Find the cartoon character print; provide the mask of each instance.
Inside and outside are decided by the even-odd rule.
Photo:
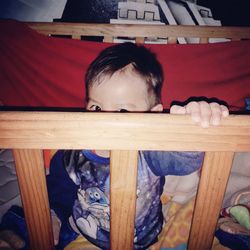
[[[81,216],[76,219],[76,223],[79,228],[85,234],[95,239],[97,238],[97,232],[100,228],[106,231],[110,232],[110,211],[108,198],[106,196],[98,187],[92,187],[85,190],[79,189],[77,194],[80,207],[81,211]]]
[[[73,209],[73,216],[76,224],[82,233],[89,236],[94,239],[97,239],[97,235],[100,231],[109,233],[110,229],[110,215],[109,200],[105,192],[109,194],[109,167],[108,163],[104,163],[94,160],[89,160],[82,151],[76,150],[72,150],[70,151],[65,151],[64,160],[64,165],[71,179],[75,184],[79,186],[78,190],[77,195]]]

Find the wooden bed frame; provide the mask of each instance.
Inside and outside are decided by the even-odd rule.
[[[232,115],[223,121],[221,126],[205,129],[193,124],[189,117],[164,114],[127,114],[101,113],[31,112],[1,111],[0,116],[0,148],[13,148],[22,201],[29,233],[31,249],[38,250],[53,249],[53,239],[43,160],[42,149],[79,149],[86,148],[111,150],[111,249],[133,249],[135,205],[136,196],[137,156],[137,150],[206,151],[193,217],[188,246],[190,250],[205,250],[211,248],[218,217],[235,152],[250,151],[250,116],[244,115]],[[68,35],[80,39],[82,35],[87,36],[104,36],[104,41],[112,42],[114,37],[123,36],[135,37],[136,42],[142,43],[145,37],[167,37],[169,43],[176,43],[178,37],[200,37],[200,43],[207,43],[209,38],[228,38],[233,40],[250,39],[250,28],[230,27],[143,25],[80,24],[64,23],[27,23],[30,27],[45,35],[58,34]]]

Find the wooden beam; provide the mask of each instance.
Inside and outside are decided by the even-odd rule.
[[[216,227],[219,214],[221,208],[224,195],[226,188],[227,182],[229,177],[234,154],[233,152],[206,152],[204,163],[202,169],[200,182],[195,205],[190,234],[188,246],[188,250],[210,250],[212,245],[214,234]]]
[[[137,173],[138,151],[118,151],[111,151],[110,177],[111,177],[110,193],[111,197],[111,235],[110,242],[112,250],[117,250],[121,249],[126,250],[131,250],[135,248],[133,248],[134,236],[134,225],[136,202],[136,193]]]
[[[199,41],[200,44],[205,44],[209,43],[209,38],[200,38]]]
[[[113,41],[113,37],[111,36],[104,36],[103,41],[104,42],[108,43],[112,43]]]
[[[177,44],[177,37],[169,37],[168,40],[168,42],[166,43],[171,44]]]
[[[250,151],[250,116],[236,115],[232,115],[222,121],[221,126],[205,129],[192,122],[191,118],[187,116],[162,114],[120,113],[83,113],[77,112],[73,113],[59,112],[0,112],[0,148],[25,148],[56,149],[60,148],[69,149],[103,149],[110,150],[114,149],[123,150],[147,150],[212,151],[232,151],[237,152],[246,151]]]
[[[207,26],[175,25],[149,25],[117,24],[75,23],[62,23],[64,22],[57,23],[35,22],[27,22],[27,25],[38,32],[46,35],[55,34],[72,35],[76,34],[94,36],[105,36],[138,37],[158,37],[162,38],[173,37],[179,37],[220,38],[250,39],[250,27],[221,27]]]
[[[22,149],[14,149],[13,152],[15,160],[16,167],[16,171],[18,179],[22,202],[24,210],[26,223],[27,226],[30,244],[29,249],[35,250],[54,249],[53,233],[52,231],[51,218],[48,199],[44,168],[42,150]]]

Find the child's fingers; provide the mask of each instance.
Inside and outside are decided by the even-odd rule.
[[[220,124],[222,117],[227,117],[229,115],[229,111],[227,107],[223,105],[218,104],[213,102],[214,103],[210,103],[211,111],[212,112],[211,119],[211,124],[216,126]]]
[[[221,110],[223,118],[224,117],[230,116],[229,115],[229,109],[224,105],[220,105]]]
[[[194,101],[189,103],[185,106],[186,110],[186,113],[191,115],[192,120],[197,123],[201,121],[201,117],[200,106],[198,102],[194,102]]]
[[[209,127],[210,124],[216,126],[220,124],[222,117],[226,117],[229,115],[229,111],[227,107],[214,102],[212,103],[208,103],[204,101],[196,102],[194,101],[187,104],[187,105],[183,107],[178,105],[173,105],[170,110],[171,115],[172,114],[190,114],[193,121],[197,123],[200,123],[201,126],[205,128]]]
[[[217,103],[213,102],[214,103],[210,103],[211,113],[211,121],[210,119],[211,124],[215,126],[219,125],[222,117],[222,112],[221,105]]]
[[[202,127],[206,128],[209,127],[212,113],[211,108],[209,104],[210,103],[204,102],[206,101],[203,101],[199,102],[200,107],[201,119],[200,123]]]
[[[170,114],[182,114],[180,115],[186,114],[186,108],[182,106],[176,105],[172,105],[174,106],[171,106],[170,110]]]

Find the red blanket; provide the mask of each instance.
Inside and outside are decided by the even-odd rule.
[[[84,74],[89,64],[101,50],[110,45],[105,43],[91,42],[59,38],[47,37],[37,33],[21,22],[1,20],[0,26],[0,101],[9,106],[31,106],[54,107],[82,107],[84,103]],[[250,96],[250,41],[242,41],[240,42],[229,42],[213,44],[193,45],[148,45],[157,55],[163,66],[165,78],[163,87],[162,100],[165,108],[169,108],[170,103],[174,100],[183,101],[192,96],[205,96],[209,98],[216,97],[227,102],[231,110],[238,110],[243,108],[245,104],[244,99]]]

